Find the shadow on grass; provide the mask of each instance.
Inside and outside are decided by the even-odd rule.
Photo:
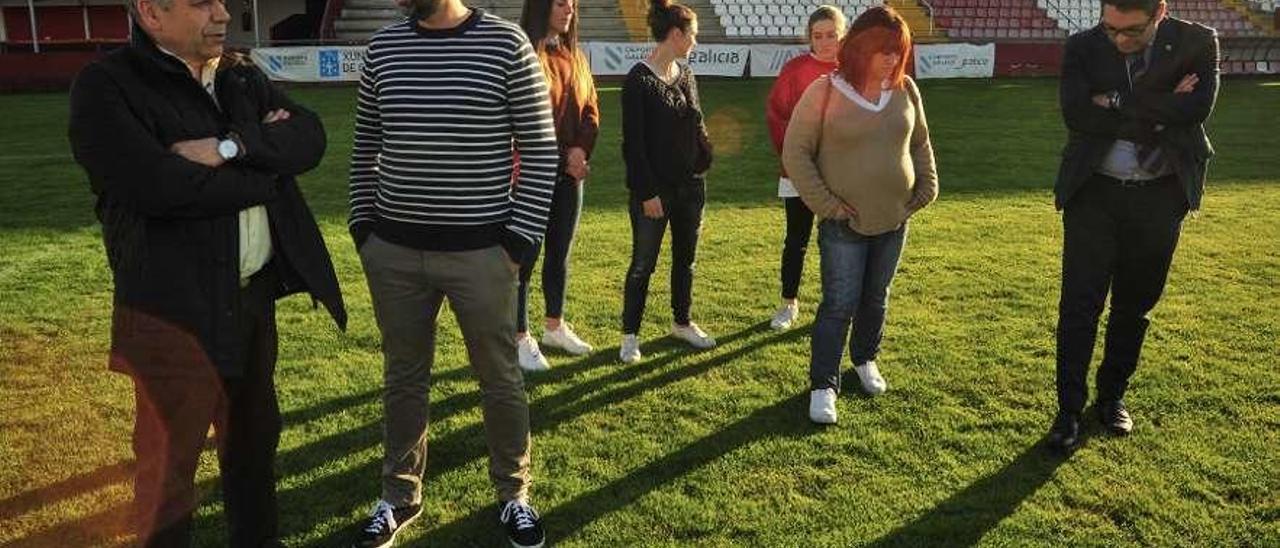
[[[673,362],[690,354],[683,352],[671,352],[643,362],[638,366],[620,366],[616,371],[530,403],[532,431],[535,435],[582,416],[625,401],[644,393],[691,378],[732,362],[764,346],[805,336],[809,329],[801,327],[785,333],[775,334],[682,367],[666,369]],[[339,474],[326,477],[303,487],[281,491],[280,498],[282,508],[293,506],[306,507],[308,512],[288,528],[300,531],[315,530],[325,519],[347,515],[370,504],[377,497],[381,462],[376,458]],[[430,454],[436,457],[428,462],[427,483],[474,460],[487,457],[482,424],[475,424],[430,441]],[[495,532],[493,507],[486,506],[459,520],[430,533],[427,544],[447,546],[465,545],[479,541],[492,545],[500,541]],[[741,438],[747,433],[734,430],[728,434],[712,436],[706,447],[689,458],[706,462],[737,446],[727,440],[749,441]],[[352,523],[308,544],[315,546],[339,546],[348,543],[356,525]],[[721,350],[740,340],[769,331],[766,321],[721,339]],[[381,442],[381,431],[378,423],[362,429],[356,435],[364,448]],[[554,382],[558,369],[561,375],[573,376],[572,366],[563,366],[533,378],[536,383]],[[585,360],[578,368],[612,360],[612,349],[605,349]],[[334,494],[349,492],[352,484],[367,486],[356,500]],[[673,467],[669,463],[656,465],[664,468],[662,474],[682,474],[689,468]],[[348,455],[350,450],[342,453],[307,457],[317,462]],[[656,340],[650,347],[660,348],[672,343]],[[343,447],[342,443],[324,444],[335,450]],[[432,407],[439,410],[450,402],[441,402]],[[308,445],[305,451],[324,453]],[[596,505],[595,500],[582,502],[583,506]],[[303,470],[285,470],[289,473],[299,473]],[[550,516],[559,515],[556,508]],[[440,410],[454,413],[458,410]]]
[[[132,481],[134,461],[128,460],[95,469],[0,501],[0,522],[7,522],[63,501],[83,496],[113,485],[127,484]],[[89,515],[57,523],[19,539],[2,544],[6,548],[19,546],[42,547],[67,547],[70,538],[81,538],[88,542],[128,534],[130,507],[129,503],[121,503]],[[313,406],[290,411],[283,414],[284,423],[289,425],[302,424],[375,400],[380,393],[379,389],[330,399]],[[203,495],[215,493],[217,485],[216,478],[198,483],[196,492]],[[212,449],[214,445],[209,441],[205,449]]]
[[[595,521],[753,441],[780,436],[807,435],[817,428],[803,420],[806,399],[800,394],[757,411],[705,437],[649,463],[625,476],[544,512],[550,538],[563,539],[577,533]],[[646,351],[654,357],[639,366],[624,367],[531,402],[530,410],[534,434],[659,388],[683,381],[729,364],[762,347],[803,337],[809,330],[807,326],[760,338],[732,349],[733,344],[769,332],[765,322],[722,338],[721,353],[678,367],[667,367],[690,354],[675,350],[675,343],[663,339],[646,344]],[[1038,443],[1001,469],[942,502],[927,513],[876,541],[876,546],[947,544],[973,545],[1051,477],[1062,459],[1049,457]],[[376,457],[351,468],[279,493],[284,533],[314,531],[363,508],[377,496],[380,460]],[[381,443],[381,420],[281,453],[277,462],[281,477],[303,477],[326,464]],[[58,500],[69,498],[127,479],[130,463],[120,463],[0,502],[0,516],[9,519]],[[487,455],[481,424],[473,424],[433,440],[427,482]],[[487,504],[458,519],[430,529],[424,542],[433,545],[499,544],[502,540],[495,524],[495,508]],[[5,546],[56,546],[68,531],[117,532],[128,505],[119,506],[38,532]],[[378,390],[328,400],[322,404],[287,413],[285,423],[294,426],[376,400]],[[614,362],[613,347],[529,379],[530,386],[565,383],[585,371]],[[479,404],[478,396],[468,391],[432,404],[437,417],[461,413]],[[211,540],[209,532],[220,528],[221,512],[202,512],[195,528],[203,540]],[[339,527],[308,545],[337,546],[345,544],[355,524]],[[199,492],[212,493],[216,479],[200,484]],[[205,505],[218,505],[218,496],[207,496]]]
[[[33,490],[0,501],[0,521],[9,521],[56,503],[131,480],[133,461],[122,461]],[[381,443],[381,419],[282,453],[276,459],[279,477],[302,475],[335,460]],[[67,538],[103,539],[127,533],[129,507],[126,502],[89,515],[58,523],[2,546],[65,546]],[[542,419],[551,415],[567,419],[595,408],[590,404],[579,405],[562,412],[550,412],[613,384],[622,383],[664,366],[687,354],[672,352],[645,363],[644,369],[620,367],[610,374],[533,403],[531,407],[536,432],[555,424]],[[281,497],[282,514],[302,508],[304,524],[295,529],[306,531],[314,528],[319,520],[336,515],[315,511],[315,500],[336,500],[324,495],[343,484],[368,486],[371,494],[376,491],[378,462],[368,462],[356,472],[345,474],[339,480],[299,490],[286,490]],[[432,443],[432,447],[449,456],[433,465],[432,477],[444,473],[485,455],[481,428],[477,425]],[[377,400],[382,389],[377,389],[330,399],[318,405],[287,412],[282,417],[286,425],[294,427]],[[550,385],[564,382],[585,371],[615,362],[616,346],[530,378],[529,384]],[[480,404],[476,392],[466,392],[436,402],[433,406],[435,420],[465,411]],[[217,478],[200,482],[196,489],[206,505],[220,505]],[[223,519],[220,512],[205,512],[197,518],[196,534],[218,527],[215,521]],[[645,352],[651,354],[675,349],[678,345],[668,338],[651,341],[643,346]],[[765,330],[764,323],[722,338],[722,346]],[[654,386],[671,382],[696,374],[674,375],[668,373],[657,380]],[[362,492],[359,501],[339,499],[335,502],[350,509],[352,503],[363,504],[368,495]],[[465,375],[469,370],[462,368],[450,374]],[[697,372],[705,371],[710,366],[705,364]],[[626,393],[633,395],[639,391],[632,389]]]
[[[126,482],[132,477],[133,461],[121,461],[114,464],[100,467],[92,471],[80,474],[37,489],[25,492],[0,501],[0,522],[6,522],[49,505],[112,485]]]
[[[748,416],[631,472],[627,475],[544,512],[543,516],[549,538],[552,542],[569,537],[609,513],[621,510],[646,495],[740,448],[760,439],[809,435],[820,429],[804,418],[807,411],[807,394],[801,393],[754,412]],[[498,545],[502,539],[496,527],[496,507],[479,508],[465,517],[433,529],[427,536],[425,545],[452,546],[486,540],[483,544]]]
[[[129,505],[117,505],[103,511],[37,531],[27,536],[0,544],[4,548],[60,548],[72,546],[99,546],[108,545],[108,540],[131,533],[129,526],[131,513]]]
[[[903,546],[971,546],[977,544],[989,531],[1014,512],[1023,501],[1047,482],[1066,458],[1048,451],[1042,440],[1029,447],[1021,454],[999,470],[977,481],[943,501],[920,517],[892,531],[869,545],[875,548],[885,548]]]
[[[25,515],[62,501],[78,497],[110,486],[130,482],[133,471],[133,462],[129,460],[101,467],[0,501],[0,523],[10,523]],[[128,531],[129,505],[118,505],[107,510],[73,520],[59,523],[52,527],[36,531],[29,535],[1,544],[5,548],[28,547],[50,547],[67,546],[76,539],[102,539],[122,535]]]

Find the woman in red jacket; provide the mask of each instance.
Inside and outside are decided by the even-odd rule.
[[[846,19],[839,9],[825,4],[817,8],[810,16],[807,28],[810,53],[793,58],[783,66],[769,96],[766,109],[766,117],[775,152],[781,153],[784,137],[793,109],[803,93],[814,80],[836,69],[840,41],[846,31]],[[798,309],[797,297],[807,245],[811,237],[814,215],[801,200],[783,169],[778,184],[778,197],[783,198],[786,215],[786,233],[781,262],[782,304],[771,320],[773,329],[784,330],[790,328],[796,320]]]

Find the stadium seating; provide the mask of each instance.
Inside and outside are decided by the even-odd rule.
[[[1227,37],[1264,37],[1270,35],[1266,30],[1255,25],[1246,15],[1227,6],[1222,2],[1213,0],[1169,0],[1170,13],[1176,17],[1202,23],[1217,29],[1220,36]]]
[[[128,20],[124,6],[118,2],[106,5],[37,5],[35,10],[38,42],[43,46],[53,46],[62,49],[91,49],[100,45],[125,43],[128,39],[129,31]],[[32,39],[29,11],[25,5],[19,6],[5,5],[3,9],[4,29],[4,42],[6,46],[30,46]]]
[[[801,38],[805,36],[809,14],[820,5],[825,3],[840,7],[847,17],[854,18],[868,7],[883,4],[878,0],[840,0],[824,2],[809,0],[711,0],[712,8],[727,38],[770,37]]]
[[[390,0],[345,0],[337,17],[333,23],[331,38],[349,42],[363,42],[375,31],[402,18],[400,11],[391,5]],[[585,40],[631,41],[638,38],[629,33],[617,1],[579,0],[580,36]],[[478,7],[511,21],[519,21],[524,0],[467,0],[468,5]]]
[[[1228,7],[1218,0],[1168,0],[1170,14],[1175,17],[1201,23],[1215,28],[1221,37],[1262,37],[1270,35],[1266,30],[1258,27],[1243,14]],[[1058,27],[1070,33],[1089,28],[1097,24],[1100,11],[1098,0],[1037,0],[1037,5],[1057,21]]]
[[[1056,40],[1065,38],[1066,34],[1046,12],[1031,0],[932,0],[935,22],[946,29],[952,38],[963,40]]]
[[[1254,8],[1260,11],[1271,13],[1276,11],[1277,7],[1280,3],[1275,0],[1253,0],[1250,2]]]
[[[1280,74],[1280,41],[1272,39],[1235,39],[1223,43],[1220,52],[1221,56],[1220,67],[1223,74]]]

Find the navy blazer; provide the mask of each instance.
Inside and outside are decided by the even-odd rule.
[[[1153,135],[1171,164],[1173,172],[1184,187],[1190,209],[1197,210],[1200,206],[1208,160],[1214,153],[1203,127],[1215,104],[1219,82],[1218,45],[1215,29],[1169,17],[1160,23],[1151,46],[1151,55],[1146,72],[1130,88],[1124,56],[1117,50],[1100,25],[1073,35],[1066,42],[1060,85],[1060,107],[1068,133],[1055,186],[1056,208],[1062,209],[1087,180],[1098,170],[1125,124]],[[1119,110],[1100,107],[1092,103],[1092,96],[1117,90],[1121,95]],[[1191,93],[1177,94],[1172,92],[1184,76],[1197,73],[1199,81]]]

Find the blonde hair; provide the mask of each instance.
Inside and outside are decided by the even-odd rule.
[[[806,41],[812,35],[813,27],[819,22],[828,20],[834,22],[837,28],[837,34],[842,36],[847,28],[847,20],[845,16],[837,7],[830,5],[821,5],[814,10],[809,17],[806,29],[807,34]]]

